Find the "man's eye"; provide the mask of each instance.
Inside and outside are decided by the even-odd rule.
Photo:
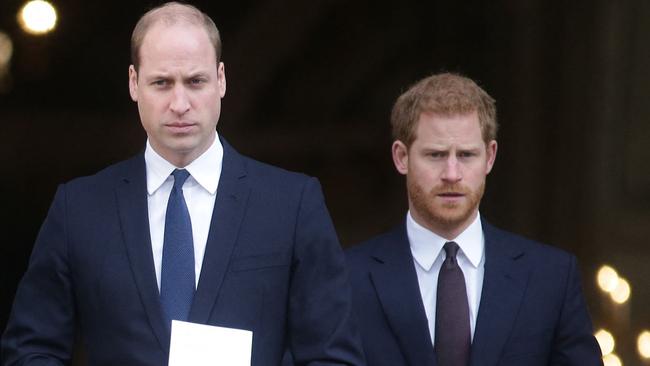
[[[190,80],[190,84],[195,85],[199,85],[205,82],[205,80],[201,78],[194,78]]]
[[[474,153],[472,152],[460,152],[459,155],[459,157],[464,158],[468,158],[474,156]]]
[[[445,154],[444,152],[432,152],[431,154],[430,152],[430,156],[433,158],[437,158],[435,159],[442,158],[446,155]]]
[[[152,82],[152,85],[157,86],[164,86],[168,85],[168,84],[167,80],[161,79],[160,80],[156,80]]]

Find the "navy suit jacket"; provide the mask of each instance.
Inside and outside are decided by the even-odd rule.
[[[485,244],[485,270],[481,297],[470,359],[470,366],[536,366],[549,365],[582,366],[602,365],[599,346],[592,334],[591,322],[583,297],[575,257],[558,249],[537,243],[498,229],[483,221]],[[392,231],[347,250],[353,293],[353,304],[359,321],[366,358],[369,366],[433,366],[437,365],[405,226],[401,225]]]
[[[240,155],[223,140],[224,150],[223,166],[199,282],[189,316],[190,322],[253,330],[252,365],[279,365],[288,349],[297,365],[364,365],[358,333],[351,319],[350,291],[344,256],[340,247],[317,180],[266,165]],[[60,365],[69,363],[75,337],[81,340],[90,365],[167,365],[170,335],[160,304],[150,242],[144,156],[140,155],[110,167],[93,176],[76,179],[59,187],[36,242],[27,271],[17,291],[12,312],[2,342],[2,365]]]

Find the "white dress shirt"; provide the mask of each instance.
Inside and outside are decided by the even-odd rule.
[[[470,316],[471,337],[473,338],[482,289],[484,273],[484,253],[485,243],[479,214],[469,227],[453,240],[448,240],[430,231],[417,223],[408,211],[406,223],[407,233],[418,279],[419,287],[427,318],[432,344],[435,344],[435,331],[436,297],[439,272],[446,255],[443,247],[446,242],[453,241],[459,245],[460,249],[457,255],[457,260],[464,275],[466,286]]]
[[[201,155],[184,168],[191,174],[183,185],[183,193],[188,209],[191,221],[193,239],[195,263],[195,286],[198,286],[202,263],[204,255],[218,186],[222,168],[223,148],[217,135],[212,145]],[[148,140],[147,142],[144,157],[145,156],[148,199],[148,209],[149,225],[155,272],[159,290],[161,281],[161,269],[166,211],[169,197],[175,179],[170,174],[177,168],[154,151]]]

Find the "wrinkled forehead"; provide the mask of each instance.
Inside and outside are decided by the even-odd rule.
[[[417,121],[414,131],[414,141],[444,143],[442,144],[455,143],[466,145],[483,145],[482,134],[477,111],[475,111],[464,113],[444,113],[422,112]]]

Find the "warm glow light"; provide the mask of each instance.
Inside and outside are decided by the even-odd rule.
[[[612,353],[615,347],[615,339],[611,333],[604,329],[600,329],[595,335],[596,338],[601,349],[602,354],[605,355]]]
[[[612,298],[616,303],[623,304],[629,299],[631,291],[629,283],[623,278],[619,277],[618,283],[616,287],[610,294]]]
[[[622,366],[622,363],[618,356],[612,353],[607,355],[603,357],[603,362],[604,366]]]
[[[10,37],[4,32],[0,32],[0,69],[6,68],[8,65],[12,55],[13,49],[13,45]]]
[[[40,0],[34,0],[29,2],[23,7],[18,16],[19,22],[24,30],[29,33],[38,35],[47,33],[54,29],[57,19],[56,9],[48,2]]]
[[[647,330],[642,332],[639,336],[637,340],[637,345],[638,351],[642,358],[650,359],[650,331],[647,331]]]
[[[617,273],[612,267],[605,265],[599,270],[597,276],[597,280],[598,284],[603,291],[607,292],[611,292],[617,287],[619,278]]]

